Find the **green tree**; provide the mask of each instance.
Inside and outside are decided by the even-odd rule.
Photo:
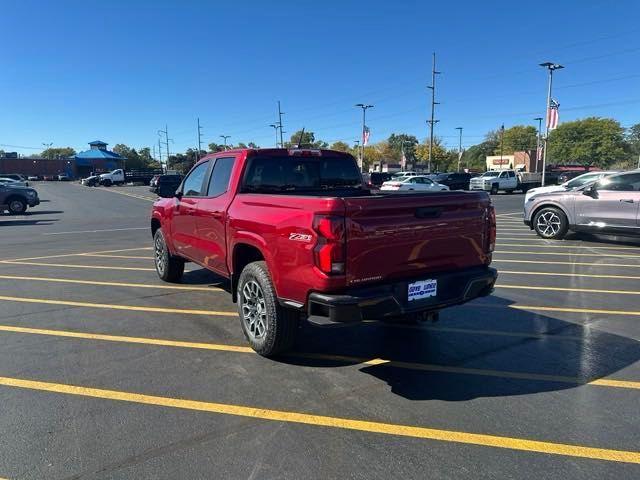
[[[76,151],[71,147],[56,147],[54,148],[48,148],[41,152],[40,156],[46,158],[54,159],[59,158],[68,158],[76,154]]]
[[[434,139],[432,151],[432,171],[445,171],[448,167],[450,160],[450,156],[448,151],[440,144],[442,143],[440,139],[436,137]],[[428,164],[429,154],[429,141],[428,138],[425,142],[416,146],[415,151],[416,158],[425,168]]]
[[[350,147],[346,142],[340,141],[335,141],[329,148],[332,150],[340,151],[345,152],[349,152],[350,148]]]
[[[124,144],[116,144],[113,148],[113,152],[114,152],[125,158],[125,164],[127,169],[134,169],[145,168],[147,164],[143,160],[140,156],[136,149],[128,146]]]
[[[554,163],[578,163],[584,165],[594,165],[601,168],[605,168],[629,157],[628,146],[625,142],[624,129],[619,122],[613,119],[594,117],[590,117],[583,119],[564,123],[550,133],[547,159]]]
[[[390,149],[393,153],[393,157],[397,162],[401,162],[403,146],[408,163],[413,163],[416,155],[416,147],[418,146],[419,142],[415,136],[402,133],[398,134],[392,133],[386,142],[389,144]]]
[[[222,151],[224,151],[224,145],[221,145],[214,142],[208,144],[209,153],[214,153]]]
[[[536,148],[537,140],[537,132],[536,128],[532,126],[517,125],[504,130],[503,137],[503,155],[510,155],[517,151],[522,151],[534,149]],[[500,154],[500,144],[498,143],[495,154]]]
[[[635,158],[633,159],[637,161],[637,156],[640,155],[640,123],[637,123],[629,128],[625,137],[625,139],[629,146],[629,150]]]
[[[310,131],[304,131],[304,135],[301,129],[292,135],[289,142],[285,142],[285,148],[289,148],[293,146],[297,146],[299,143],[301,147],[312,148],[328,148],[328,143],[321,140],[316,140],[314,132]]]

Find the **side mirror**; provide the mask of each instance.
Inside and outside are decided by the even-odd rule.
[[[176,197],[180,198],[183,194],[180,192],[176,192],[175,186],[174,186],[166,184],[164,185],[160,185],[157,189],[157,193],[159,197],[166,198],[171,198]]]
[[[589,196],[593,198],[597,198],[598,196],[597,190],[595,187],[595,185],[590,185],[583,190],[583,194],[587,196]]]

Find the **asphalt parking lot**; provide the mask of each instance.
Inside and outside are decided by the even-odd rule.
[[[251,353],[242,336],[236,310],[220,279],[188,263],[183,285],[162,284],[153,268],[148,216],[153,197],[144,187],[94,188],[55,182],[36,185],[43,202],[23,217],[0,217],[0,477],[11,479],[198,479],[224,478],[287,479],[557,478],[570,479],[638,478],[640,474],[640,241],[570,235],[564,242],[540,240],[521,223],[522,195],[493,196],[498,215],[498,240],[494,265],[500,270],[499,284],[493,296],[443,311],[439,323],[416,326],[388,326],[375,323],[330,330],[303,326],[295,351],[276,362]]]

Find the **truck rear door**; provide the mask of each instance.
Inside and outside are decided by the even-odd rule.
[[[372,197],[345,198],[347,242],[346,268],[348,285],[355,285],[363,282],[416,277],[433,272],[444,272],[480,266],[488,263],[488,247],[487,243],[488,227],[487,215],[490,202],[488,195],[483,192],[440,192],[434,193]]]

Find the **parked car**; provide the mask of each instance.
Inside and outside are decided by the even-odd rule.
[[[0,183],[2,183],[11,186],[19,186],[24,187],[28,186],[28,182],[19,180],[11,179],[13,178],[0,177]]]
[[[57,180],[57,176],[53,175],[44,175],[43,178],[44,181],[53,181]]]
[[[13,174],[7,173],[9,174],[0,173],[0,178],[6,178],[14,180],[20,182],[22,182],[24,186],[29,186],[28,179],[27,177],[21,174]]]
[[[40,202],[37,191],[32,188],[4,183],[0,183],[0,212],[8,210],[10,214],[16,215],[25,213],[28,207],[36,207]]]
[[[66,174],[59,174],[57,177],[58,181],[70,181],[70,177]]]
[[[446,173],[438,174],[433,180],[438,183],[444,185],[448,186],[450,190],[469,190],[470,181],[473,175],[463,172],[454,172],[452,173]]]
[[[81,184],[87,186],[98,186],[99,182],[99,176],[97,175],[91,175],[87,177],[82,179],[81,180]]]
[[[389,173],[383,172],[371,172],[365,177],[365,181],[366,185],[370,188],[380,188],[384,182],[391,180],[393,176]]]
[[[164,174],[166,175],[159,175],[156,180],[149,188],[149,192],[150,191],[164,197],[171,196],[176,192],[182,181],[183,177],[182,175]]]
[[[617,173],[621,173],[618,171],[594,171],[590,172],[584,173],[560,185],[551,185],[542,187],[538,187],[527,191],[525,197],[525,203],[529,201],[534,196],[543,193],[551,193],[549,192],[568,190],[580,187],[588,183],[593,182],[603,177]]]
[[[640,235],[639,207],[640,203],[640,169],[604,177],[594,183],[587,184],[579,188],[567,191],[566,190],[540,194],[533,197],[525,204],[524,223],[534,230],[540,237],[548,239],[562,239],[569,230],[596,233],[616,233],[626,235]]]
[[[436,182],[425,176],[407,176],[385,182],[380,189],[383,191],[398,191],[402,192],[419,191],[444,191],[449,190],[449,187]]]
[[[192,168],[173,197],[154,202],[150,225],[154,241],[154,256],[157,273],[162,280],[177,282],[183,275],[185,261],[192,261],[230,280],[231,297],[237,302],[241,328],[254,351],[270,357],[291,347],[301,318],[319,326],[354,324],[366,319],[393,321],[437,318],[438,310],[490,294],[498,273],[489,267],[495,242],[495,212],[486,192],[455,192],[403,194],[379,194],[365,188],[355,159],[347,153],[327,150],[283,149],[241,149],[208,155]]]
[[[36,181],[40,180],[40,177],[36,175],[31,175],[27,177],[28,182],[29,181]]]

